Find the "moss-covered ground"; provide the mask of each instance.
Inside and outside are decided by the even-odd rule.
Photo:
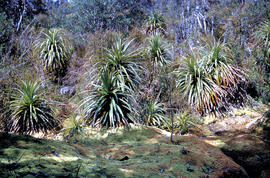
[[[215,177],[230,175],[237,175],[246,176],[245,172],[239,165],[235,163],[221,152],[220,149],[201,141],[196,136],[183,136],[174,138],[174,143],[170,143],[169,134],[156,128],[151,128],[142,127],[138,128],[133,128],[129,130],[120,130],[112,132],[94,132],[88,133],[86,137],[69,143],[62,141],[39,139],[30,136],[26,136],[0,133],[0,173],[1,177],[208,177],[206,176]]]

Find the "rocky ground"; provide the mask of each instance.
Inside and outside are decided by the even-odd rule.
[[[224,117],[207,124],[207,129],[203,131],[209,130],[207,134],[198,135],[200,139],[216,147],[221,148],[222,152],[233,159],[237,163],[243,167],[247,172],[250,177],[270,177],[270,141],[269,132],[270,126],[269,113],[266,111],[264,115],[260,114],[264,112],[261,111],[244,109],[234,111],[230,116]]]

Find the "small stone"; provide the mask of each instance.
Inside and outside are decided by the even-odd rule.
[[[185,155],[186,155],[191,151],[189,151],[184,148],[182,148],[181,153]]]

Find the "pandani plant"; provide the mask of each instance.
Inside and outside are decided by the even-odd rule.
[[[42,132],[47,133],[47,131],[53,129],[59,125],[59,121],[53,118],[53,111],[50,106],[46,103],[44,99],[42,99],[43,95],[39,90],[40,84],[36,81],[32,81],[22,81],[20,87],[16,88],[14,94],[13,92],[11,103],[10,102],[11,114],[9,120],[9,130],[13,132],[29,134],[38,132]]]
[[[100,82],[95,85],[95,89],[92,91],[90,93],[80,104],[80,109],[81,107],[86,119],[86,123],[94,127],[112,127],[114,128],[123,126],[128,127],[130,126],[130,123],[136,123],[136,117],[137,113],[135,108],[132,107],[132,102],[136,102],[132,95],[127,91],[128,87],[124,86],[120,86],[117,82],[117,77],[112,71],[107,70],[100,73]],[[122,90],[126,87],[127,89]]]
[[[112,72],[115,77],[115,80],[118,86],[123,86],[128,87],[128,88],[133,90],[137,88],[140,82],[140,78],[138,74],[142,69],[142,67],[139,62],[141,56],[141,52],[140,48],[136,49],[135,50],[135,46],[131,45],[133,44],[133,40],[125,40],[120,37],[117,37],[112,46],[111,49],[106,49],[107,53],[103,61],[102,66],[102,71],[109,70]]]
[[[71,44],[67,35],[65,31],[60,29],[50,29],[48,30],[42,30],[41,34],[34,44],[34,50],[35,56],[36,56],[41,60],[44,67],[44,70],[48,72],[52,72],[58,77],[64,74],[66,71],[69,59],[71,58],[72,53],[72,49]]]
[[[233,63],[233,57],[230,52],[230,50],[226,44],[213,41],[215,42],[208,43],[202,48],[198,48],[191,50],[191,53],[182,57],[182,64],[174,72],[177,78],[176,82],[178,87],[183,94],[188,99],[188,103],[196,108],[201,115],[212,113],[216,115],[221,114],[225,111],[229,110],[232,107],[240,107],[244,105],[246,97],[245,86],[247,80],[243,69],[236,67]]]

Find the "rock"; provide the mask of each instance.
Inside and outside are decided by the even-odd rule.
[[[257,124],[255,128],[254,129],[258,134],[267,140],[270,141],[270,116],[269,111],[267,111]]]
[[[252,118],[248,116],[237,116],[233,117],[229,117],[223,118],[217,121],[216,122],[209,125],[209,129],[214,132],[232,131],[248,131],[256,122],[258,118]]]
[[[247,172],[250,177],[260,177],[262,170],[270,170],[270,156],[269,133],[267,128],[270,128],[270,118],[268,122],[267,117],[270,114],[266,113],[263,115],[266,117],[262,117],[262,114],[248,112],[249,111],[246,109],[234,112],[238,114],[235,116],[227,117],[216,120],[215,122],[208,125],[209,129],[216,134],[209,134],[204,137],[201,137],[201,139],[208,143],[218,147],[228,156],[232,158],[235,162],[243,167]]]
[[[243,167],[247,172],[250,177],[259,177],[262,171],[270,168],[270,146],[266,143],[259,137],[254,134],[248,133],[234,132],[236,133],[230,132],[223,132],[222,136],[216,136],[207,137],[203,140],[206,142],[221,148],[224,154],[232,158],[235,162]]]
[[[66,95],[70,97],[74,95],[75,95],[76,91],[75,92],[75,87],[73,86],[64,86],[66,87],[62,87],[60,90],[60,94],[62,95]]]

